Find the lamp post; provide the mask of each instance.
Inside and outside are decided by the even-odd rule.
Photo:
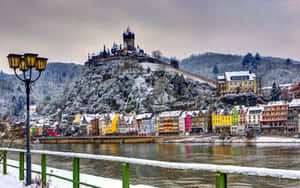
[[[38,57],[38,54],[32,53],[26,53],[23,55],[10,53],[7,57],[9,63],[9,67],[13,69],[15,74],[18,79],[25,83],[26,94],[27,102],[27,119],[26,130],[27,134],[26,157],[26,185],[30,185],[31,183],[31,163],[30,142],[30,125],[29,121],[30,119],[29,115],[30,93],[30,85],[34,82],[38,80],[41,74],[41,72],[45,70],[47,62],[48,59],[43,57]],[[38,75],[37,77],[33,79],[32,76],[32,72],[34,68],[38,71]],[[17,69],[23,73],[20,75],[17,74]]]

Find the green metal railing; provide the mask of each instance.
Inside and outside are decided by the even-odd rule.
[[[35,173],[41,174],[42,182],[42,187],[46,187],[47,181],[47,176],[50,176],[68,181],[73,183],[73,188],[79,188],[80,185],[89,186],[87,187],[97,188],[97,186],[82,182],[80,182],[80,159],[85,159],[104,160],[114,162],[122,162],[122,188],[129,188],[130,184],[130,164],[142,165],[165,168],[173,169],[190,170],[194,170],[212,172],[216,173],[216,188],[227,188],[227,174],[235,174],[268,177],[282,178],[296,180],[300,180],[300,171],[294,170],[273,169],[265,168],[246,167],[226,165],[203,164],[195,163],[182,163],[148,160],[122,157],[102,155],[87,154],[66,152],[59,152],[36,150],[30,151],[34,154],[41,154],[41,171],[31,170]],[[71,179],[53,174],[47,173],[47,169],[46,156],[48,155],[61,156],[65,157],[69,157],[73,158],[73,179]],[[3,153],[3,174],[7,174],[7,166],[19,168],[19,180],[24,180],[24,153],[27,151],[20,149],[4,148],[0,148]],[[15,152],[19,152],[19,166],[15,166],[7,163],[7,151]]]

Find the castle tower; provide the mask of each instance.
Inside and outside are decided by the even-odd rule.
[[[127,50],[134,51],[135,49],[134,43],[135,37],[135,35],[132,31],[131,33],[129,26],[123,34],[123,45],[125,50]]]

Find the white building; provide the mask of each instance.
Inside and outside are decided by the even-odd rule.
[[[262,119],[263,106],[257,106],[253,107],[249,107],[247,111],[247,125],[246,127],[247,129],[254,128],[257,130],[260,130],[260,122]]]

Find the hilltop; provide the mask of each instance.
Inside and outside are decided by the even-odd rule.
[[[180,68],[195,74],[211,79],[215,79],[217,75],[221,75],[225,72],[248,70],[255,72],[258,77],[262,77],[265,86],[270,86],[275,81],[283,84],[300,81],[300,62],[288,58],[288,59],[273,57],[263,57],[258,54],[252,55],[253,54],[248,54],[244,56],[238,55],[225,54],[217,53],[205,53],[203,54],[195,55],[191,55],[191,56],[182,60],[180,64]]]

